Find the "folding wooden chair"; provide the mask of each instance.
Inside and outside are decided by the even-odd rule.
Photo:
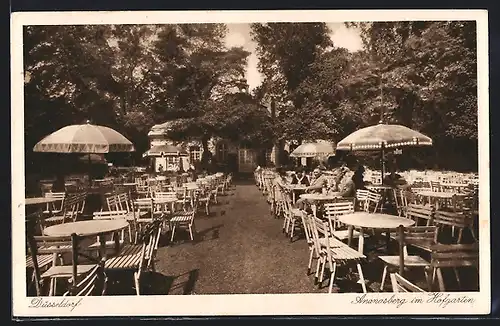
[[[397,234],[398,234],[399,254],[397,255],[389,255],[379,256],[379,259],[383,261],[385,265],[383,272],[380,289],[383,290],[389,267],[398,267],[400,275],[404,275],[405,268],[412,268],[419,267],[424,269],[426,280],[428,280],[427,269],[425,268],[431,264],[419,255],[408,255],[408,246],[418,248],[430,252],[433,245],[437,244],[438,229],[434,226],[417,226],[407,227],[399,226]]]
[[[141,294],[141,280],[144,273],[146,272],[155,270],[155,258],[161,231],[161,220],[156,220],[144,225],[138,244],[126,244],[117,255],[106,260],[104,264],[104,270],[130,270],[134,271],[134,282],[137,296]]]
[[[427,292],[405,278],[399,274],[397,273],[391,273],[390,275],[392,286],[392,288],[393,292],[397,293],[402,292]]]

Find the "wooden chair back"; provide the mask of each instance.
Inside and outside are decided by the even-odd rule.
[[[406,212],[408,205],[408,200],[406,192],[403,189],[395,188],[393,190],[393,195],[395,202],[397,212],[399,216],[402,216],[406,217]]]
[[[365,204],[369,191],[370,190],[362,189],[357,189],[356,192],[356,196],[355,209],[359,209],[364,210]]]
[[[153,217],[154,207],[154,203],[153,198],[140,198],[135,200],[133,204],[135,217],[136,216],[145,216],[143,217],[148,218],[152,219]]]
[[[77,276],[77,281],[73,287],[69,290],[62,295],[64,296],[98,296],[105,295],[107,289],[107,285],[108,279],[105,273],[103,268],[99,265],[95,265],[89,272],[82,275]]]
[[[64,204],[64,200],[66,196],[66,193],[64,192],[46,192],[44,195],[44,197],[58,199],[58,201],[57,202],[49,203],[47,205],[47,210],[49,210],[49,205],[51,206],[52,210],[62,210],[62,208]]]
[[[428,205],[412,204],[408,204],[406,212],[406,217],[415,221],[415,225],[419,226],[423,224],[427,226],[433,225],[434,212],[434,208]]]
[[[405,278],[398,273],[391,273],[390,275],[392,286],[393,292],[397,293],[402,292],[427,292]]]
[[[73,253],[73,245],[71,237],[38,236],[28,235],[27,239],[28,243],[29,252],[31,256],[33,264],[36,290],[38,296],[42,296],[42,282],[40,269],[38,265],[37,255],[52,255],[53,257],[52,265],[56,266],[59,258],[64,254]]]
[[[441,185],[439,181],[430,181],[430,186],[432,191],[437,192],[441,191]]]
[[[443,268],[453,268],[456,274],[457,281],[460,283],[456,268],[465,267],[472,267],[478,269],[479,267],[479,246],[478,242],[473,244],[437,244],[432,247],[430,267],[433,275],[431,283],[432,285],[434,282],[434,276],[436,273],[438,277],[439,289],[442,293],[446,291],[444,281],[441,270]]]
[[[464,229],[468,229],[472,230],[472,215],[461,212],[452,212],[440,210],[437,210],[434,215],[434,224],[442,229],[446,227],[451,227],[459,230],[458,236],[456,240],[457,243],[461,243]],[[477,242],[477,240],[473,232],[472,231],[472,235]]]
[[[364,211],[371,213],[373,213],[377,211],[378,210],[381,203],[382,198],[381,194],[378,193],[373,191],[368,191],[364,206]]]
[[[338,201],[330,203],[325,203],[323,206],[323,211],[324,217],[330,221],[330,226],[334,232],[336,228],[338,223],[337,218],[339,217],[337,216],[354,213],[354,200],[350,200],[348,201]]]

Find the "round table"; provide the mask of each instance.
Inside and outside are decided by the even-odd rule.
[[[315,193],[305,194],[300,195],[300,198],[303,199],[310,201],[323,201],[334,200],[338,198],[342,198],[342,197],[339,192],[333,192],[335,193],[323,194],[319,194]]]
[[[313,211],[314,216],[317,216],[317,201],[319,205],[322,202],[327,201],[334,201],[335,199],[342,198],[342,197],[339,192],[334,192],[332,193],[324,194],[316,193],[304,194],[300,195],[300,198],[306,200],[311,203],[311,208]]]
[[[48,236],[56,236],[60,237],[71,236],[74,232],[77,236],[84,237],[93,236],[105,234],[118,231],[128,226],[128,222],[123,219],[111,219],[109,220],[91,220],[81,221],[66,223],[55,225],[48,227],[44,230],[44,234]]]
[[[166,197],[164,198],[153,198],[153,205],[158,205],[165,206],[168,204],[170,204],[171,208],[171,212],[174,212],[175,210],[175,203],[176,203],[178,199],[173,197]],[[164,211],[163,209],[162,211]]]
[[[425,197],[427,197],[429,201],[429,204],[431,204],[431,198],[433,198],[438,199],[438,200],[435,201],[436,210],[439,209],[440,205],[439,204],[439,199],[443,199],[446,200],[450,200],[452,201],[452,205],[454,210],[456,209],[456,198],[461,195],[461,194],[453,192],[448,192],[426,191],[419,191],[418,190],[417,195]]]
[[[356,227],[360,229],[358,249],[363,254],[364,240],[364,228],[373,229],[379,229],[386,230],[387,242],[389,241],[390,231],[396,229],[401,225],[404,227],[414,226],[415,222],[413,220],[393,215],[378,213],[358,212],[342,215],[337,217],[338,221],[347,225],[349,228],[348,245],[352,244],[353,232],[353,228]]]
[[[75,234],[80,237],[100,236],[100,257],[105,260],[106,256],[105,240],[104,235],[122,230],[130,224],[124,219],[111,219],[109,220],[90,220],[73,222],[54,225],[46,228],[43,231],[46,236],[65,237],[69,237]],[[119,237],[115,237],[115,251],[119,252]]]
[[[34,231],[38,227],[41,233],[43,229],[43,225],[41,220],[42,214],[43,209],[41,206],[49,203],[53,203],[61,200],[60,198],[46,197],[30,197],[25,199],[25,206],[40,206],[35,210],[39,213],[33,214],[36,212],[31,210],[25,214],[25,219],[29,220],[29,228],[28,232],[33,234],[38,231]],[[52,212],[52,208],[50,204],[48,208],[50,215]]]
[[[60,201],[62,200],[60,198],[46,197],[31,197],[29,198],[25,198],[25,205],[37,205],[50,203]]]
[[[295,204],[296,200],[296,192],[303,191],[305,191],[308,187],[308,186],[300,184],[287,184],[284,186],[292,192],[292,204]]]

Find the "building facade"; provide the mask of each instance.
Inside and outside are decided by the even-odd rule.
[[[266,148],[258,149],[252,148],[220,138],[211,138],[208,143],[208,149],[216,163],[220,168],[231,172],[248,173],[253,172],[258,165],[263,165],[269,162],[275,163],[274,148]],[[188,155],[179,157],[172,156],[156,157],[151,158],[155,171],[159,171],[160,165],[165,170],[175,170],[179,165],[186,171],[191,164],[196,167],[201,160],[204,151],[201,141],[195,140],[191,140],[176,142],[168,138],[166,134],[170,126],[171,122],[167,122],[153,126],[148,134],[150,142],[150,147],[165,145],[174,145],[180,147],[186,151]]]

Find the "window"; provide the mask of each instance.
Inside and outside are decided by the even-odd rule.
[[[190,146],[189,149],[190,162],[192,163],[197,162],[201,160],[201,156],[202,152],[200,148],[200,146]]]
[[[227,143],[223,142],[219,142],[217,145],[216,150],[216,157],[219,162],[223,162],[226,161],[228,153],[228,147]]]

